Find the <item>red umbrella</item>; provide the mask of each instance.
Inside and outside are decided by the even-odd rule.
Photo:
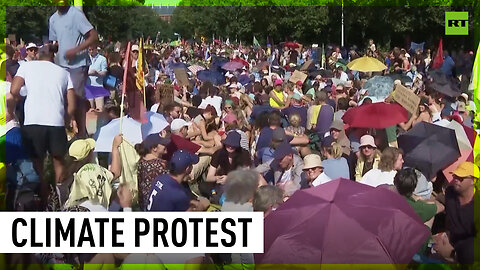
[[[359,183],[344,179],[337,179],[316,187],[298,191],[286,202],[264,219],[264,254],[255,254],[255,262],[260,264],[408,264],[428,237],[430,233],[413,209],[402,196],[385,188],[375,188]]]
[[[249,63],[245,60],[241,58],[238,57],[233,59],[230,61],[242,63],[243,66],[248,67],[249,67]]]
[[[363,128],[372,128],[381,129],[385,128],[404,122],[408,121],[408,114],[407,110],[400,105],[396,103],[387,103],[382,102],[378,103],[375,103],[363,105],[350,109],[344,114],[343,119],[344,123],[349,125],[350,127]]]
[[[299,44],[295,42],[287,42],[283,45],[290,48],[299,48]]]

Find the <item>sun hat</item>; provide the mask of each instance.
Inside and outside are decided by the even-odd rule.
[[[375,144],[374,137],[370,135],[365,135],[360,138],[360,147],[369,146],[373,146],[371,147],[377,148],[377,146]]]
[[[319,155],[315,154],[309,154],[304,157],[304,165],[303,170],[311,169],[312,168],[323,167],[322,163],[321,158]]]

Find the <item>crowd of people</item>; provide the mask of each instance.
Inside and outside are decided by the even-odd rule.
[[[42,45],[29,43],[23,48],[6,45],[7,59],[2,64],[6,70],[7,92],[6,96],[7,156],[4,162],[11,172],[7,178],[6,210],[68,211],[260,211],[270,215],[300,189],[313,188],[334,180],[353,181],[373,187],[386,188],[404,197],[432,233],[432,237],[416,255],[416,262],[472,263],[475,234],[473,200],[480,172],[472,161],[463,161],[450,173],[454,178],[449,182],[441,169],[431,175],[404,165],[405,154],[396,138],[423,123],[439,124],[452,121],[472,129],[475,109],[469,88],[474,53],[459,52],[451,55],[443,51],[443,64],[435,70],[431,50],[394,48],[388,53],[380,53],[371,39],[363,52],[352,46],[350,51],[331,45],[325,49],[288,42],[278,46],[255,47],[216,40],[188,41],[149,45],[133,44],[127,53],[127,43],[98,43],[98,34],[80,10],[66,6],[58,8],[49,20],[49,39],[54,42]],[[110,122],[136,110],[141,106],[163,116],[169,125],[160,132],[146,136],[135,148],[139,158],[136,162],[137,187],[117,182],[126,163],[118,149],[125,139],[121,134],[114,137],[111,153],[95,153],[95,132]],[[391,92],[384,100],[373,96],[363,86],[373,76],[392,76],[395,80],[392,92],[398,84],[407,88],[420,97],[417,113],[410,113],[406,121],[384,129],[350,127],[342,117],[351,109],[381,102],[396,103]],[[153,261],[167,263],[209,263],[251,266],[255,263],[253,254],[190,254],[173,259],[161,254]],[[94,254],[74,256],[70,254],[36,254],[36,259],[42,262],[97,263],[131,262],[140,255]],[[364,55],[378,58],[388,68],[379,72],[361,72],[349,69],[346,64]],[[126,97],[122,97],[124,73],[135,74],[138,66],[143,65],[145,105],[133,101],[142,93],[134,86],[135,78],[128,82]],[[432,86],[435,71],[441,73],[458,90],[458,95],[450,96]],[[302,68],[307,76],[306,80],[290,81],[293,72]],[[188,84],[181,83],[176,71],[183,68],[188,75]],[[227,71],[221,67],[228,62],[240,63],[239,67]],[[88,123],[93,115],[96,120],[93,129]],[[136,60],[143,54],[143,64]]]

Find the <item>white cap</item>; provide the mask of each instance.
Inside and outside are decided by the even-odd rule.
[[[186,126],[190,126],[192,124],[182,119],[174,119],[170,125],[171,130],[173,131],[177,131]]]
[[[38,46],[34,43],[28,43],[26,47],[27,50],[31,48],[37,48],[38,50]]]
[[[133,46],[132,44],[131,51],[139,51],[139,46],[135,44]]]

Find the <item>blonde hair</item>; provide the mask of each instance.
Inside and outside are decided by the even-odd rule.
[[[325,152],[329,155],[336,159],[338,159],[341,157],[342,157],[343,152],[339,143],[334,142],[331,146],[324,146],[322,147]]]
[[[301,120],[301,116],[297,113],[293,113],[295,114],[291,114],[289,118],[289,122],[291,126],[295,127],[299,127],[301,123],[300,124]]]

